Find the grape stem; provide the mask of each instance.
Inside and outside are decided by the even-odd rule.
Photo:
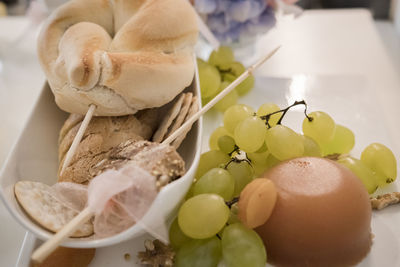
[[[336,153],[332,154],[330,154],[323,157],[334,161],[336,161],[341,157],[343,157],[342,154]]]
[[[228,154],[231,158],[232,154],[240,150],[238,146],[235,144],[233,151],[232,151],[229,153]]]
[[[282,113],[281,117],[280,118],[277,123],[279,125],[281,124],[284,117],[289,110],[291,108],[298,105],[303,105],[305,106],[304,113],[306,118],[311,122],[313,119],[312,117],[308,116],[307,111],[307,105],[305,101],[303,100],[301,101],[296,101],[291,105],[284,109],[273,112],[260,117],[261,119],[266,121],[266,126],[267,124],[268,128],[271,128],[271,126],[269,123],[270,117],[275,114]]]
[[[235,157],[232,158],[225,164],[224,169],[227,169],[228,167],[232,162],[239,163],[243,161],[247,162],[251,167],[251,164],[250,160],[247,158],[247,154],[245,159],[239,159]],[[238,148],[237,152],[239,150]],[[232,154],[234,152],[233,150]]]
[[[239,200],[239,195],[238,197],[234,197],[232,200],[228,201],[225,202],[226,205],[230,208],[231,208],[233,204],[237,203]]]

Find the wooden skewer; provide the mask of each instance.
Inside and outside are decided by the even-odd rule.
[[[37,249],[34,252],[31,257],[31,258],[34,263],[40,263],[44,261],[55,249],[81,225],[88,221],[94,214],[90,207],[87,207],[83,210],[51,238],[43,244]]]
[[[206,40],[207,40],[214,50],[216,50],[219,48],[220,44],[216,37],[214,35],[209,28],[204,22],[203,20],[197,12],[196,12],[198,24],[200,32]]]
[[[64,160],[62,168],[60,173],[60,177],[64,172],[65,170],[69,165],[75,153],[77,148],[80,143],[85,132],[91,120],[96,109],[96,106],[93,104],[91,104],[88,110],[74,139],[68,151]]]
[[[80,212],[77,216],[68,223],[59,231],[37,249],[36,249],[31,258],[33,262],[38,263],[42,262],[49,255],[67,238],[81,225],[89,220],[94,214],[90,207],[87,207]],[[189,127],[206,112],[244,80],[256,69],[277,52],[280,46],[277,47],[249,68],[226,88],[222,91],[212,100],[195,114],[171,135],[161,143],[163,144],[169,144],[182,133],[185,129]],[[94,113],[95,105],[89,109],[88,113]]]

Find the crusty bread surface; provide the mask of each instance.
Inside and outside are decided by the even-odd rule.
[[[58,106],[69,113],[85,114],[90,104],[96,104],[95,116],[117,116],[131,114],[143,109],[162,106],[170,101],[192,82],[194,74],[193,48],[197,40],[198,31],[195,12],[189,2],[184,0],[71,0],[59,8],[48,18],[39,36],[38,51],[39,59],[44,70]]]
[[[90,122],[81,142],[79,144],[76,152],[72,159],[71,163],[65,170],[61,176],[60,172],[67,153],[77,133],[83,119],[82,115],[71,114],[64,124],[60,132],[59,141],[59,182],[64,182],[87,183],[92,177],[90,170],[99,162],[106,158],[108,152],[121,143],[131,140],[137,141],[150,139],[153,134],[156,127],[157,127],[159,118],[158,110],[154,109],[150,109],[141,111],[134,115],[111,117],[96,117]]]

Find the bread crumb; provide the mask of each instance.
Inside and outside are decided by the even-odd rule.
[[[371,205],[372,209],[376,209],[379,210],[383,209],[389,205],[398,204],[400,203],[400,192],[393,192],[386,194],[377,196],[376,198],[371,198]]]
[[[131,257],[132,256],[128,253],[125,253],[124,255],[124,259],[127,261],[129,261]]]
[[[174,262],[175,253],[171,246],[167,245],[156,239],[157,240],[147,240],[143,243],[146,250],[138,253],[138,257],[142,264],[146,266],[159,267],[172,267]]]

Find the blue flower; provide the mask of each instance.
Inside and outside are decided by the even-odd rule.
[[[225,17],[225,15],[224,13],[220,13],[218,14],[212,14],[207,17],[207,24],[211,31],[212,31],[215,33],[224,33],[228,31],[230,27],[230,25],[228,21]]]
[[[274,11],[267,3],[265,0],[195,0],[195,7],[199,13],[207,15],[207,21],[206,22],[210,29],[222,43],[229,43],[236,42],[243,38],[255,37],[258,34],[268,31],[276,22]]]

